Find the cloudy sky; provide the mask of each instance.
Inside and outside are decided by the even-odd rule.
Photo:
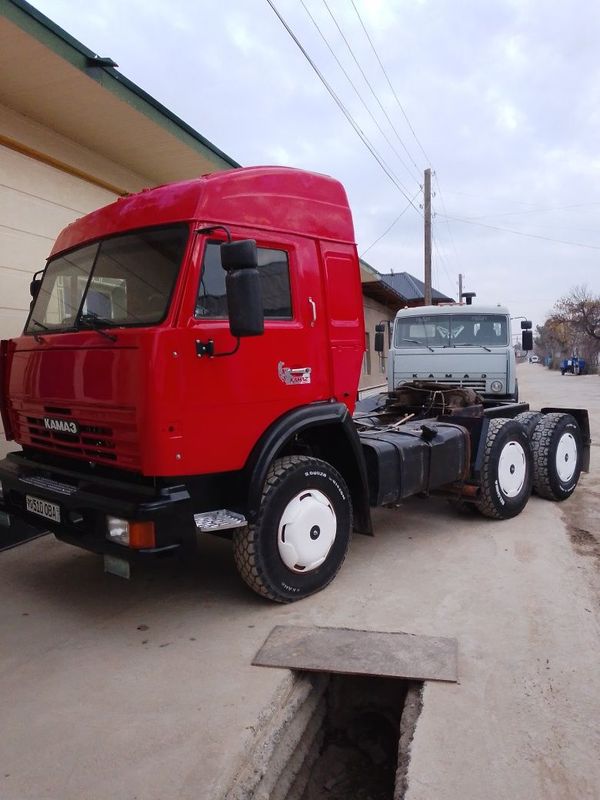
[[[556,299],[575,285],[585,283],[600,293],[600,4],[586,0],[308,0],[272,0],[386,167],[384,171],[335,103],[266,0],[93,0],[32,0],[37,8],[99,55],[113,57],[122,72],[241,164],[284,164],[332,174],[345,184],[353,211],[359,252],[380,271],[408,271],[422,278],[423,222],[419,212],[423,168],[434,169],[434,286],[456,296],[458,272],[465,275],[465,290],[476,291],[479,302],[508,304],[514,315],[528,315],[540,324]],[[381,240],[372,246],[408,205],[408,209]]]

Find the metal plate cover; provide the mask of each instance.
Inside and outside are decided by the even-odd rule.
[[[429,680],[457,682],[457,639],[416,635],[408,633],[369,631],[340,628],[316,627],[275,626],[252,661],[254,665],[354,675],[370,675],[419,680]]]

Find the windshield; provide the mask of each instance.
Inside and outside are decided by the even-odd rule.
[[[165,317],[188,239],[188,227],[184,223],[128,233],[85,246],[49,261],[26,327],[25,333],[41,333],[45,330],[56,331],[77,329],[83,322],[91,320],[107,326],[145,325],[158,323]]]
[[[508,342],[508,321],[506,316],[491,314],[466,314],[426,315],[398,318],[395,325],[394,346],[399,349],[425,347],[445,347],[478,346],[484,347],[497,346],[506,346]]]

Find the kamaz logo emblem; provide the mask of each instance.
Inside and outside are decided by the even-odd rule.
[[[76,435],[80,432],[79,426],[76,422],[71,420],[51,418],[49,417],[44,417],[43,420],[44,426],[47,430]]]

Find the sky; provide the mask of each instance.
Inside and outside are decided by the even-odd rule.
[[[33,5],[99,55],[114,58],[120,71],[242,165],[274,164],[288,165],[330,174],[344,183],[352,209],[359,253],[380,272],[405,271],[423,278],[423,169],[433,169],[433,285],[441,291],[456,298],[459,272],[464,275],[464,290],[477,292],[477,302],[508,305],[514,316],[525,316],[540,325],[558,298],[582,283],[600,294],[599,264],[600,258],[600,4],[586,0],[318,0],[271,0],[371,146],[368,150],[266,0],[106,0],[33,0]]]

